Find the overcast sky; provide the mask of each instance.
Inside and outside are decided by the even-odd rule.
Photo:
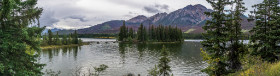
[[[47,26],[47,28],[73,29],[77,29],[84,28],[96,25],[107,21],[114,20],[127,20],[138,15],[144,15],[148,17],[158,13],[166,12],[169,13],[176,10],[183,8],[188,5],[202,4],[203,5],[210,9],[211,9],[210,3],[209,5],[206,1],[207,0],[38,0],[38,6],[43,8],[44,10],[40,19],[41,26]],[[254,4],[262,2],[262,0],[244,0],[246,4],[245,6],[250,10],[252,10],[251,6]]]

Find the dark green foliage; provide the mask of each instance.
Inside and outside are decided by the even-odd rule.
[[[98,67],[94,67],[95,71],[96,72],[92,75],[99,76],[99,74],[103,72],[108,68],[109,68],[107,65],[103,64]]]
[[[52,33],[53,32],[49,32],[48,37],[47,39],[46,36],[43,36],[42,46],[53,45],[64,45],[77,44],[81,44],[82,42],[83,41],[79,40],[78,35],[76,31],[76,29],[74,33],[74,34],[67,35],[63,35],[63,37],[64,38],[60,39],[57,31],[55,38],[53,38]],[[46,42],[48,43],[45,43]]]
[[[156,64],[155,67],[150,70],[147,71],[149,71],[149,75],[154,76],[172,76],[174,75],[170,75],[171,71],[171,67],[169,66],[169,62],[172,61],[168,58],[169,54],[168,50],[166,49],[164,45],[163,46],[160,53],[160,58],[157,66]]]
[[[161,57],[158,65],[159,70],[159,74],[165,76],[170,76],[170,74],[168,74],[172,71],[171,70],[170,68],[171,68],[168,64],[170,61],[169,57],[168,59],[169,53],[166,49],[164,45],[163,47],[160,54]]]
[[[72,38],[73,38],[73,44],[79,44],[78,35],[76,29],[75,31]]]
[[[48,45],[48,39],[46,35],[43,35],[42,37],[43,41],[41,43],[42,46],[44,46]]]
[[[213,8],[214,11],[212,12],[205,12],[205,14],[212,17],[212,19],[207,21],[205,26],[203,26],[203,28],[206,32],[207,33],[203,33],[205,40],[201,42],[206,51],[209,55],[207,55],[211,57],[205,59],[211,62],[207,63],[210,65],[202,71],[212,76],[213,75],[219,76],[222,75],[226,75],[228,72],[226,68],[227,64],[226,55],[227,57],[227,51],[226,44],[228,35],[227,31],[228,32],[226,25],[226,15],[224,11],[225,11],[225,6],[228,5],[228,0],[207,0],[208,4],[209,2]]]
[[[118,38],[119,36],[118,41],[124,41],[125,39],[126,37],[127,39],[127,27],[125,26],[125,22],[123,22],[123,26],[120,27],[120,31],[118,36]]]
[[[54,44],[57,45],[62,45],[62,43],[59,37],[58,32],[57,32],[54,40]],[[43,40],[44,42],[44,39]]]
[[[39,76],[43,74],[41,71],[43,67],[43,64],[41,64],[37,63],[37,59],[35,59],[39,56],[33,52],[40,52],[40,41],[41,33],[44,28],[34,27],[36,26],[29,26],[33,23],[36,23],[36,20],[38,20],[43,9],[36,7],[37,0],[1,0],[2,2],[0,12],[0,76]]]
[[[54,43],[53,40],[53,34],[51,30],[49,28],[48,33],[48,44],[51,45]]]
[[[146,38],[146,30],[144,26],[143,25],[142,23],[138,29],[137,36],[138,37],[137,40],[141,42],[145,42],[146,40],[145,36]]]
[[[134,32],[132,28],[129,29],[128,37],[133,38],[134,38]]]
[[[65,35],[63,35],[62,42],[63,45],[68,45],[67,40],[67,36]]]
[[[188,39],[203,39],[203,38],[202,34],[185,34],[187,33],[183,34],[183,38]]]
[[[276,45],[279,44],[280,40],[280,25],[280,15],[279,17],[280,9],[278,0],[264,0],[262,3],[252,6],[256,8],[256,11],[252,12],[254,13],[254,18],[253,18],[256,22],[256,26],[249,32],[253,33],[253,34],[250,39],[251,43],[253,43],[252,45],[253,51],[252,55],[257,55],[261,56],[264,60],[272,62],[278,59],[276,55],[278,52],[279,54],[279,46]]]
[[[142,23],[138,29],[137,34],[137,39],[140,42],[152,41],[163,42],[179,42],[183,41],[183,34],[181,30],[182,29],[180,29],[176,27],[175,28],[170,26],[161,26],[161,25],[157,27],[155,27],[152,25],[147,31],[146,27],[142,26],[144,25]],[[136,38],[136,37],[134,37],[133,29],[131,27],[128,33],[128,35],[129,36],[125,37],[121,34],[122,32],[123,34],[122,29],[121,29],[119,35],[119,40],[124,39],[121,41],[133,40],[133,38]],[[122,28],[126,28],[122,26],[121,28]]]
[[[85,38],[114,38],[118,36],[118,34],[78,34],[78,37]],[[133,32],[134,32],[134,31],[133,30]],[[135,38],[135,35],[134,36]]]
[[[233,11],[233,9],[229,11],[230,13],[227,17],[226,26],[228,31],[228,35],[227,40],[229,40],[229,47],[227,48],[229,52],[228,58],[227,62],[228,61],[229,70],[233,71],[234,72],[241,69],[241,64],[239,56],[241,56],[244,52],[245,50],[243,49],[245,45],[244,46],[242,42],[238,41],[243,39],[242,35],[243,37],[241,30],[242,30],[241,27],[242,18],[241,18],[246,10],[245,6],[244,8],[244,4],[243,0],[233,0],[235,1],[231,2],[232,5],[235,4],[235,8]]]

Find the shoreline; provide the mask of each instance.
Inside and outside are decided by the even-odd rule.
[[[76,44],[64,45],[52,45],[44,46],[40,46],[41,49],[49,49],[56,48],[69,47],[76,46],[87,45],[91,44],[88,42],[84,42],[80,44]]]
[[[137,43],[135,44],[140,43],[147,43],[154,44],[167,43],[183,43],[185,41],[181,41],[169,42],[162,42],[150,41],[144,42],[140,42],[136,41],[136,42],[131,41],[133,42],[127,41],[118,41],[116,42],[123,43]]]

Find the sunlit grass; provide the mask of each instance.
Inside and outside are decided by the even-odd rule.
[[[248,30],[243,29],[242,28],[241,32],[245,33],[250,31]]]
[[[44,49],[57,48],[67,47],[78,46],[84,45],[88,45],[89,43],[84,42],[80,44],[76,44],[62,45],[54,45],[42,46],[39,48]]]
[[[228,75],[230,76],[279,76],[280,74],[280,62],[270,63],[266,62],[262,62],[264,63],[256,64],[245,70],[240,71],[233,74]]]
[[[196,30],[197,29],[190,29],[185,32],[183,33],[189,33]]]

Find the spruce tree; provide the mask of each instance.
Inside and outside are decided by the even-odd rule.
[[[204,55],[204,59],[208,62],[209,66],[203,70],[202,71],[212,76],[213,75],[219,76],[222,75],[226,75],[228,72],[226,68],[227,65],[226,56],[227,51],[226,46],[227,39],[226,39],[228,35],[226,32],[227,32],[225,25],[225,19],[226,15],[224,11],[225,11],[225,6],[228,5],[228,0],[205,0],[209,3],[210,3],[213,8],[213,12],[205,12],[206,15],[212,17],[212,19],[207,21],[205,26],[203,26],[203,28],[206,32],[207,33],[203,33],[205,40],[201,42],[207,53],[208,54]]]
[[[58,32],[56,32],[55,40],[54,41],[55,45],[61,45],[61,42],[59,38]]]
[[[152,41],[156,40],[156,35],[155,37],[156,33],[155,35],[155,28],[153,24],[150,29],[151,29],[151,36],[150,34],[151,38]]]
[[[165,76],[170,76],[171,68],[170,70],[171,67],[169,65],[170,59],[168,58],[169,54],[169,53],[166,49],[164,45],[163,47],[160,54],[161,58],[159,60],[158,69],[159,67],[159,72],[160,76],[162,75]]]
[[[142,35],[143,39],[142,42],[144,42],[148,41],[148,35],[147,31],[145,27],[143,27],[142,31],[143,35],[142,33],[143,37]]]
[[[63,45],[67,45],[67,36],[65,35],[63,35],[62,42]]]
[[[73,40],[73,44],[79,44],[78,36],[77,31],[76,29],[74,32],[73,38],[72,36]]]
[[[126,36],[126,30],[125,21],[124,21],[122,26],[120,27],[120,31],[118,36],[119,36],[118,40],[121,41],[123,41]]]
[[[138,29],[137,34],[138,39],[137,37],[137,39],[138,41],[143,42],[144,38],[143,31],[144,28],[142,23]]]
[[[251,54],[256,55],[260,55],[264,60],[272,62],[278,59],[276,55],[279,51],[279,46],[276,45],[280,42],[279,27],[280,29],[279,24],[279,13],[280,13],[279,9],[279,4],[278,0],[264,0],[262,3],[252,6],[256,8],[256,10],[254,13],[255,17],[254,18],[256,22],[256,25],[251,31],[253,34],[250,39],[250,42],[252,43],[253,53]]]
[[[229,47],[227,48],[229,52],[228,59],[227,61],[229,61],[229,69],[233,71],[233,72],[238,70],[241,69],[241,63],[239,59],[239,58],[245,50],[243,49],[245,45],[241,42],[238,40],[242,40],[242,36],[241,27],[242,18],[241,18],[246,10],[245,6],[244,8],[244,4],[243,0],[235,0],[229,3],[232,5],[236,5],[231,7],[235,9],[229,9],[230,14],[227,15],[227,19],[226,20],[227,24],[225,24],[227,28],[228,32],[228,37],[227,37],[230,43],[229,42]]]
[[[134,32],[132,28],[130,28],[129,31],[129,36],[130,38],[134,38]]]
[[[48,33],[48,43],[49,45],[53,45],[54,41],[53,43],[53,34],[51,30],[49,28]]]
[[[40,40],[41,34],[44,28],[40,28],[39,23],[39,19],[42,12],[41,8],[36,7],[37,1],[38,0],[0,0],[0,6],[1,4],[0,11],[0,76],[39,76],[44,74],[41,71],[43,67],[43,65],[37,62],[38,53],[33,53],[36,52],[40,52]],[[36,26],[30,26],[35,23],[37,23],[38,27]]]
[[[72,33],[69,34],[71,35],[68,35],[67,41],[67,45],[72,44]]]

